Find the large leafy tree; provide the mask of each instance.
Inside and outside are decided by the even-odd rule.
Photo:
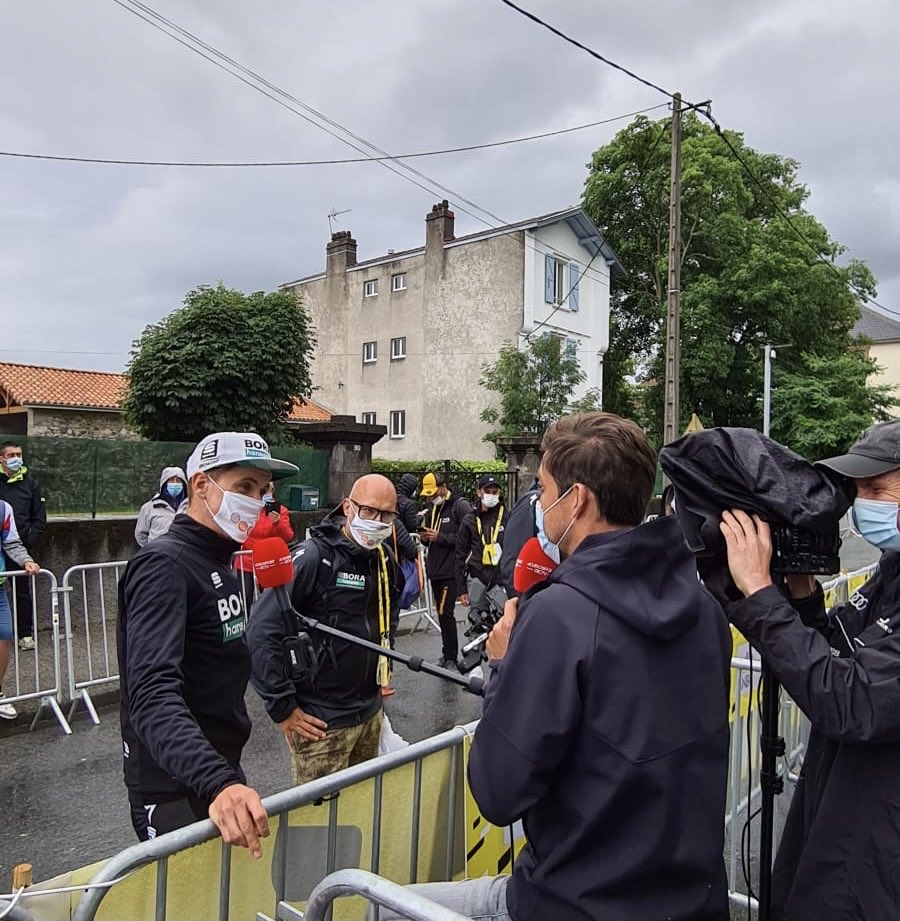
[[[564,412],[572,397],[575,389],[585,378],[575,357],[567,356],[558,336],[547,335],[531,340],[522,350],[513,345],[504,346],[494,364],[483,367],[482,386],[499,395],[500,408],[489,406],[480,413],[481,420],[497,427],[486,435],[484,440],[494,442],[501,436],[514,436],[526,433],[542,434],[549,424]]]
[[[866,386],[868,378],[878,370],[875,364],[859,347],[836,356],[824,357],[808,352],[795,357],[781,356],[775,362],[772,401],[772,436],[778,441],[788,441],[794,450],[812,460],[816,460],[845,451],[874,419],[886,419],[895,402],[892,385]]]
[[[842,248],[804,207],[809,192],[799,181],[796,161],[751,149],[736,132],[725,133],[766,192],[762,191],[713,130],[692,113],[684,119],[682,155],[682,332],[679,431],[694,410],[706,425],[761,425],[762,344],[792,344],[797,354],[837,359],[850,347],[849,331],[859,316],[859,300],[852,287],[874,294],[874,280],[864,263],[838,263]],[[628,415],[644,413],[657,440],[662,430],[670,159],[668,122],[639,117],[609,143],[594,153],[584,191],[584,206],[619,255],[629,274],[614,287],[611,310],[610,348],[604,360],[604,408]],[[838,374],[842,384],[865,390],[865,376]],[[793,425],[780,431],[790,445],[803,418],[792,414]],[[786,212],[812,246],[800,239],[778,212]],[[837,371],[837,364],[823,361],[817,366],[821,375]],[[636,393],[645,405],[635,410]],[[647,384],[635,389],[634,380]]]
[[[292,407],[293,398],[310,395],[309,355],[314,343],[307,314],[293,294],[281,292],[243,294],[220,283],[216,287],[201,286],[187,295],[183,305],[159,323],[148,326],[134,344],[127,372],[129,387],[123,406],[129,424],[137,433],[154,440],[193,441],[214,430],[255,431],[270,439],[277,436]]]

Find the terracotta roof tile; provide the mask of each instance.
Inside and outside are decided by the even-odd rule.
[[[118,409],[127,389],[127,379],[124,374],[48,367],[0,362],[0,399],[21,406],[62,406],[112,410]],[[315,401],[296,399],[288,421],[296,423],[330,421],[333,414]]]
[[[86,407],[100,409],[118,409],[126,390],[126,377],[121,374],[8,363],[0,363],[0,388],[11,403],[23,406],[59,406]]]
[[[288,418],[288,422],[313,422],[330,421],[332,418],[332,413],[322,406],[310,400],[296,399],[291,413]]]

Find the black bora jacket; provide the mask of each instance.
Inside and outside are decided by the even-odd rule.
[[[332,730],[368,721],[381,707],[382,699],[376,679],[377,655],[338,638],[329,639],[337,667],[326,652],[315,686],[294,682],[286,670],[281,646],[287,629],[275,590],[266,590],[254,604],[247,634],[252,657],[252,681],[274,723],[284,721],[297,706],[305,712],[325,721]],[[371,642],[379,643],[379,616],[377,586],[380,566],[377,552],[365,550],[341,533],[345,520],[337,509],[311,530],[311,537],[294,552],[294,580],[290,595],[296,611]],[[396,608],[401,588],[400,575],[388,540],[384,545],[388,560],[391,609]],[[314,634],[311,639],[319,646],[323,637]]]
[[[503,827],[523,817],[528,844],[516,862],[506,896],[513,921],[658,921],[727,921],[729,915],[723,851],[728,749],[730,634],[723,611],[698,580],[695,562],[673,517],[631,529],[590,536],[542,583],[523,594],[505,658],[491,664],[483,717],[475,733],[468,769],[470,788],[486,820]]]
[[[491,542],[498,518],[502,514],[496,542],[503,546],[506,523],[509,513],[502,502],[494,509],[484,509],[478,504],[467,514],[457,534],[456,549],[457,589],[458,594],[468,593],[467,576],[469,574],[477,578],[485,585],[500,583],[500,565],[487,565],[483,563],[483,554],[486,544]],[[481,533],[479,533],[477,519],[481,522]]]
[[[774,587],[764,589],[737,604],[730,612],[731,619],[763,657],[785,689],[812,722],[812,733],[776,858],[773,877],[773,918],[789,921],[895,921],[900,915],[900,570],[900,552],[884,552],[876,575],[847,602],[826,616],[821,588],[811,599],[788,603]]]
[[[0,471],[0,499],[9,503],[12,508],[20,538],[28,551],[34,549],[46,529],[47,519],[45,504],[38,481],[29,473],[27,467],[23,466],[16,474],[8,477],[5,472]]]
[[[123,742],[125,779],[132,801],[147,803],[165,802],[191,794],[208,804],[225,786],[246,781],[238,761],[251,729],[244,698],[250,671],[250,659],[244,636],[246,621],[239,584],[231,570],[230,557],[240,546],[185,515],[175,518],[168,533],[142,547],[131,560],[120,583],[117,640],[121,688],[120,718]]]
[[[426,570],[428,577],[433,580],[452,580],[455,585],[457,581],[456,552],[456,543],[457,535],[467,514],[472,510],[469,501],[452,492],[441,506],[428,505],[422,523],[424,527],[433,528],[439,532],[437,538],[427,545]]]

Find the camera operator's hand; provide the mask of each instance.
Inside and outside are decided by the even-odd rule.
[[[770,565],[772,554],[771,534],[768,524],[755,514],[752,518],[744,512],[739,510],[724,511],[720,527],[726,543],[729,569],[736,585],[745,597],[771,585]]]
[[[306,714],[298,707],[291,713],[287,719],[277,725],[286,736],[290,746],[291,742],[290,733],[295,733],[310,741],[317,741],[326,737],[327,723],[313,716]]]
[[[518,598],[506,600],[504,607],[504,614],[491,631],[484,646],[490,660],[498,660],[503,658],[507,650],[511,630],[517,616]]]
[[[457,603],[465,607],[469,607],[470,603],[469,595],[466,593],[462,593],[457,599]]]

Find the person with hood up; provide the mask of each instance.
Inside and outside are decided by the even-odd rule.
[[[184,512],[188,506],[186,478],[182,467],[164,467],[160,476],[158,492],[141,507],[135,529],[135,539],[140,547],[168,532],[175,516]]]
[[[290,633],[276,590],[268,589],[254,603],[247,633],[252,659],[252,682],[272,719],[284,733],[291,755],[293,783],[298,785],[377,756],[382,724],[382,688],[389,686],[388,659],[341,639],[311,634],[320,666],[316,680],[294,680],[286,667],[283,643]],[[360,638],[387,646],[389,642],[391,616],[399,599],[401,580],[390,541],[396,517],[396,492],[390,480],[376,473],[357,478],[341,505],[327,515],[293,554],[295,577],[289,591],[296,611]]]
[[[400,477],[396,487],[397,493],[397,520],[402,523],[409,534],[415,534],[419,525],[419,518],[415,500],[418,484],[418,479],[414,474],[406,473]]]
[[[729,914],[723,847],[729,740],[730,631],[722,609],[698,579],[695,561],[674,518],[665,518],[640,526],[654,483],[657,457],[636,423],[608,413],[592,412],[562,417],[544,433],[538,532],[549,556],[561,562],[546,580],[510,602],[487,642],[492,678],[488,681],[483,716],[475,732],[468,768],[469,787],[485,819],[503,828],[522,818],[527,842],[510,875],[416,886],[416,891],[468,917],[518,921],[647,921],[727,921]]]
[[[846,453],[817,463],[852,482],[855,493],[853,524],[866,542],[883,551],[877,570],[846,602],[827,612],[822,587],[812,575],[787,576],[788,601],[773,584],[770,569],[772,542],[768,523],[737,510],[723,513],[722,527],[732,579],[745,597],[727,611],[733,623],[755,647],[784,689],[811,721],[810,738],[773,867],[771,917],[777,921],[888,921],[898,918],[898,860],[900,853],[900,532],[897,525],[900,497],[900,419],[871,426]]]

